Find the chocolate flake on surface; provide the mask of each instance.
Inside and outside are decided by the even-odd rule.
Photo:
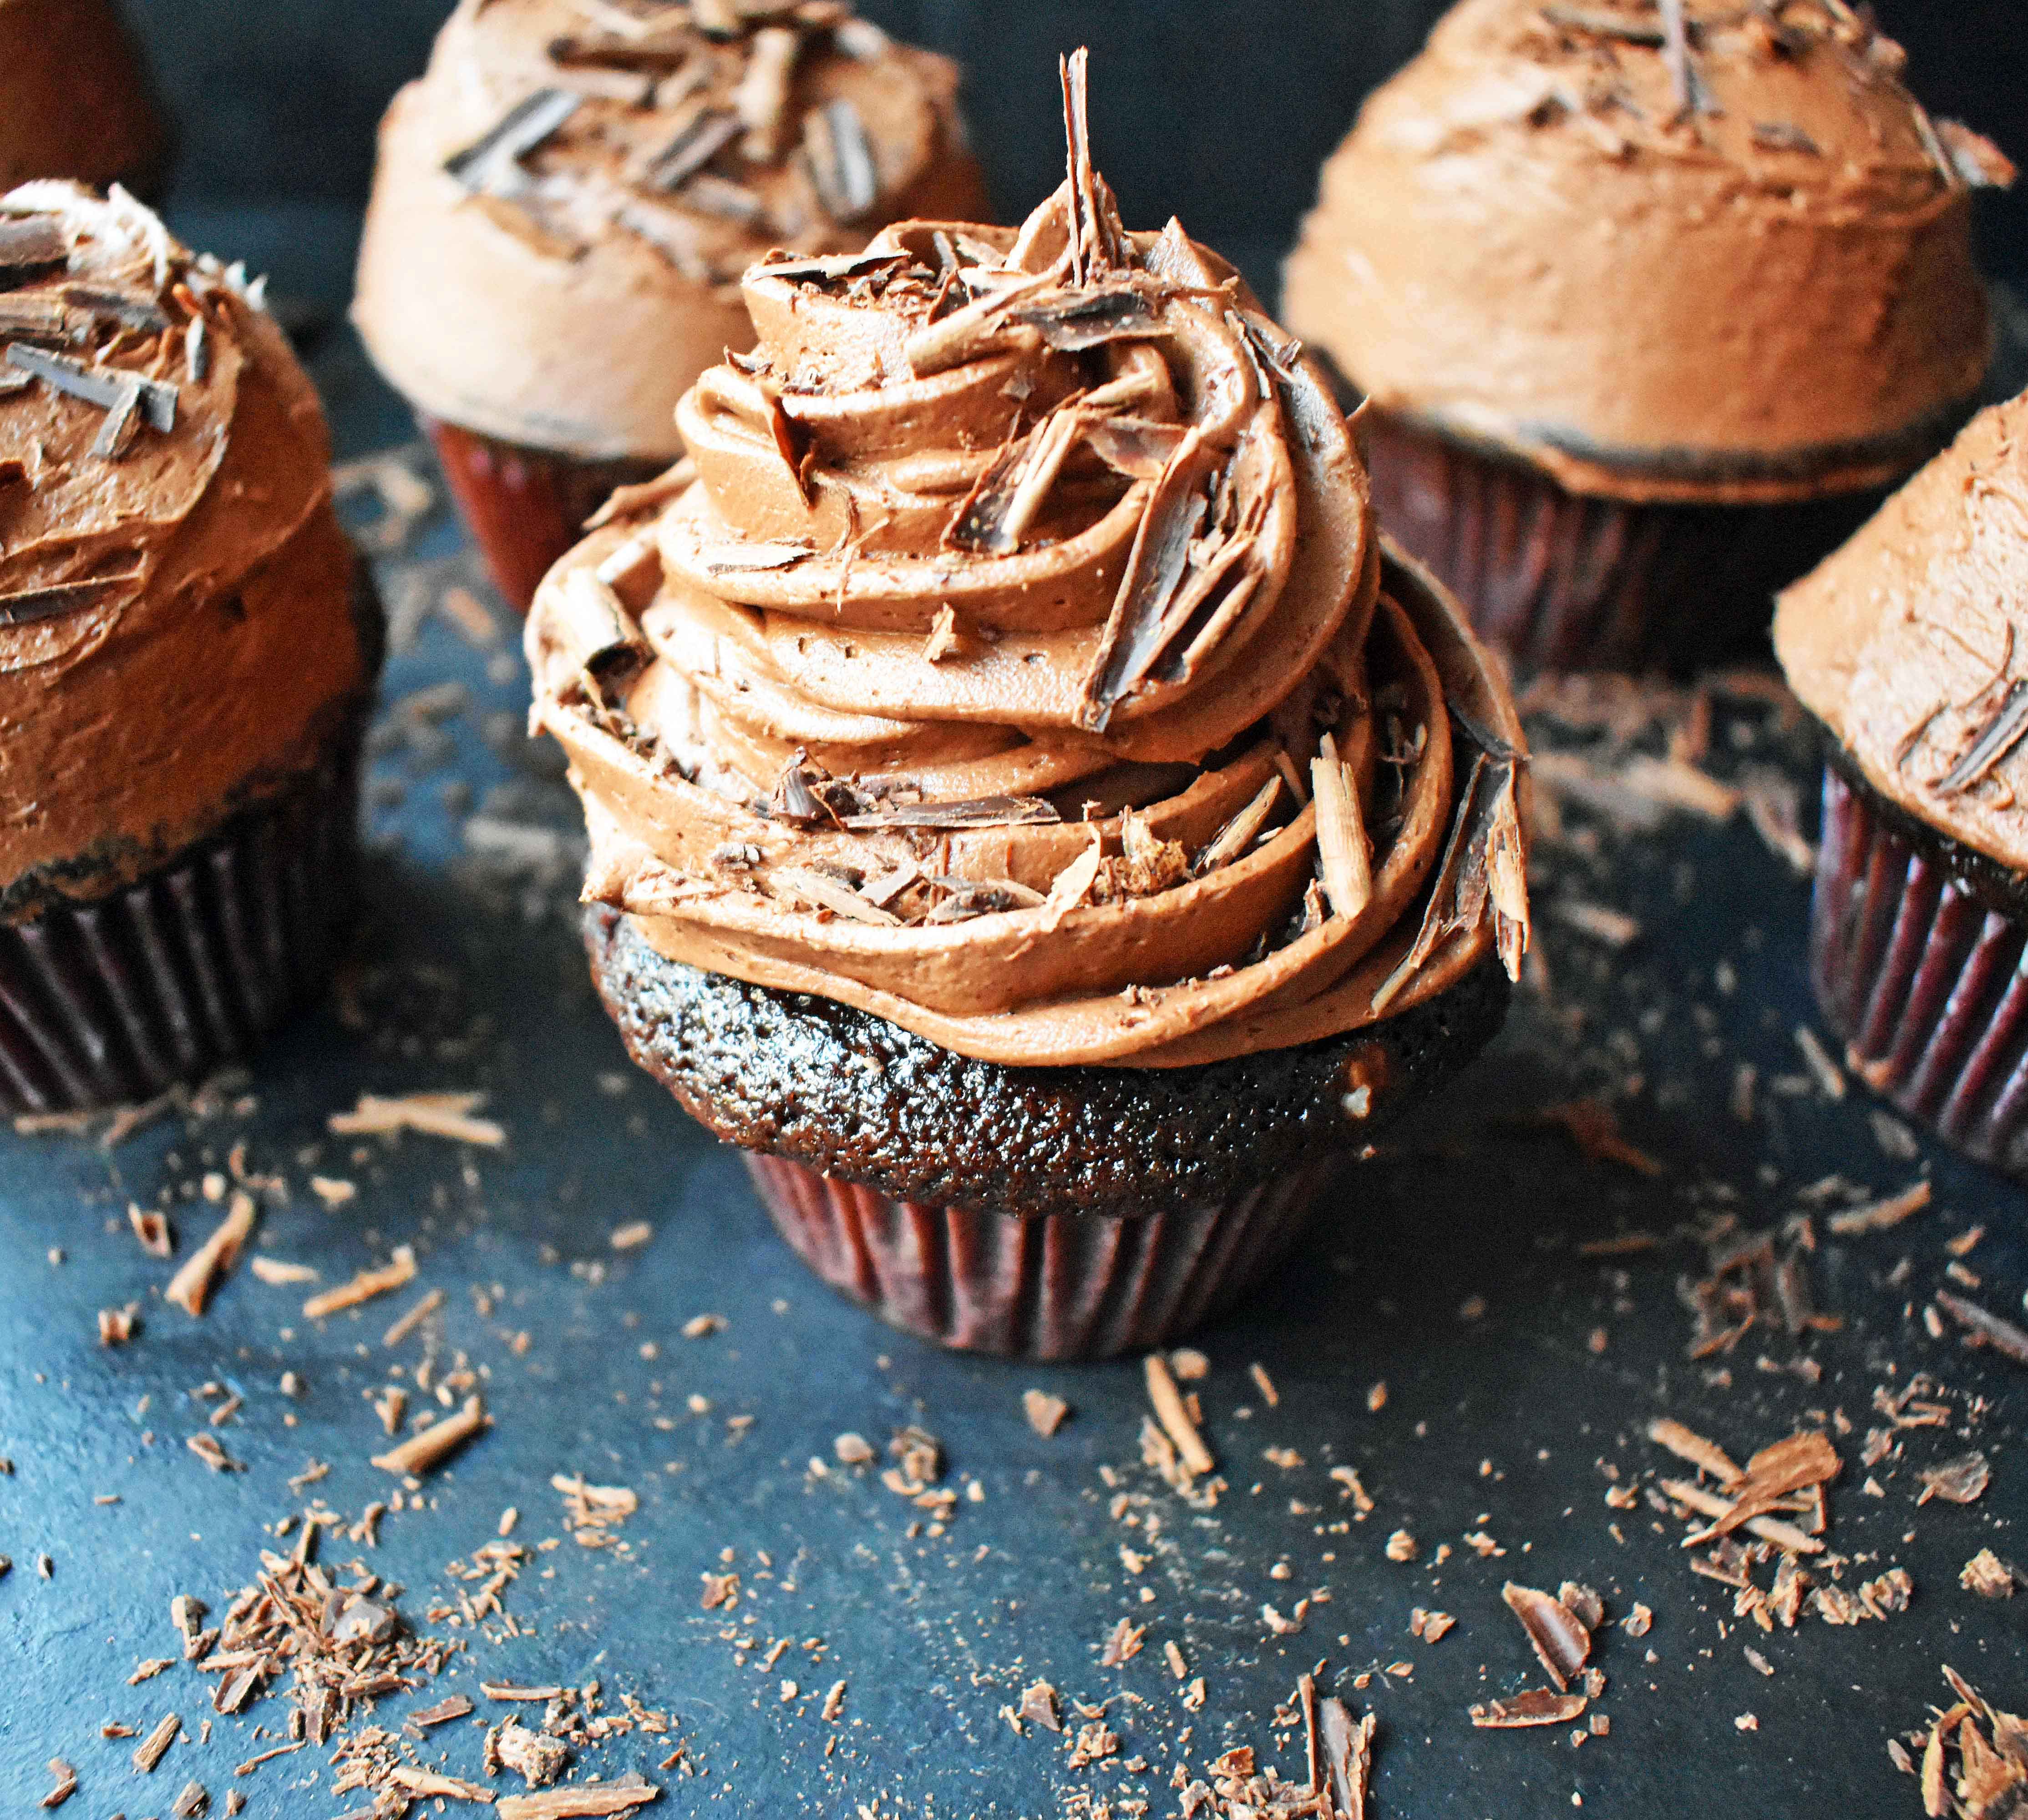
[[[1469,1710],[1473,1726],[1485,1729],[1515,1729],[1563,1724],[1575,1719],[1584,1713],[1588,1702],[1585,1695],[1555,1692],[1549,1689],[1535,1689],[1474,1705]]]
[[[370,1464],[398,1476],[420,1475],[437,1467],[490,1423],[481,1396],[472,1394],[458,1412],[417,1433],[393,1449],[372,1457]]]
[[[1201,1477],[1213,1472],[1216,1464],[1191,1417],[1166,1360],[1158,1353],[1150,1353],[1145,1358],[1144,1367],[1146,1387],[1153,1408],[1163,1430],[1190,1473]]]
[[[1926,1179],[1917,1182],[1898,1194],[1866,1205],[1831,1214],[1825,1222],[1827,1230],[1836,1237],[1852,1237],[1889,1230],[1929,1206],[1932,1197],[1931,1184]]]
[[[1538,1656],[1559,1692],[1564,1691],[1589,1657],[1591,1641],[1589,1627],[1567,1606],[1546,1593],[1509,1581],[1502,1588],[1502,1598],[1522,1624]]]
[[[1046,1437],[1054,1434],[1070,1414],[1070,1407],[1065,1400],[1041,1389],[1032,1388],[1023,1392],[1022,1399],[1024,1417],[1031,1428],[1038,1435]]]
[[[505,1142],[505,1129],[495,1122],[473,1116],[487,1098],[483,1092],[436,1092],[416,1093],[395,1097],[362,1093],[352,1112],[333,1113],[326,1120],[327,1129],[335,1135],[390,1135],[405,1131],[496,1149]]]
[[[39,379],[56,390],[111,412],[122,406],[132,387],[139,387],[139,400],[127,408],[139,410],[150,427],[165,435],[175,429],[178,398],[177,387],[168,382],[141,379],[120,368],[89,365],[76,359],[15,342],[6,346],[7,364]]]
[[[242,1190],[234,1193],[228,1214],[196,1252],[179,1268],[164,1291],[164,1298],[180,1308],[194,1318],[201,1317],[218,1278],[230,1271],[253,1231],[257,1211],[253,1197]]]
[[[874,149],[857,107],[849,98],[839,97],[812,111],[805,120],[803,151],[812,182],[825,213],[842,226],[863,220],[879,202],[880,181]]]
[[[1935,1304],[1967,1331],[1967,1344],[1987,1345],[2012,1362],[2028,1366],[2028,1332],[2011,1322],[1947,1291],[1937,1291],[1934,1298]]]
[[[1933,1466],[1923,1468],[1918,1474],[1924,1488],[1916,1500],[1919,1507],[1934,1497],[1960,1505],[1975,1502],[1984,1493],[1991,1480],[1990,1467],[1984,1452],[1974,1450]]]
[[[394,1247],[390,1263],[379,1269],[362,1270],[347,1282],[305,1300],[302,1309],[304,1317],[309,1319],[320,1319],[400,1288],[414,1278],[416,1267],[413,1248],[405,1245]]]

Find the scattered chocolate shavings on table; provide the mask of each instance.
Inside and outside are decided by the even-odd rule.
[[[179,1268],[164,1291],[165,1299],[176,1304],[194,1318],[202,1317],[218,1278],[230,1271],[253,1230],[257,1210],[253,1197],[242,1189],[233,1193],[228,1215],[195,1253]]]
[[[485,1093],[469,1092],[417,1093],[398,1097],[362,1094],[352,1112],[331,1114],[325,1123],[334,1135],[390,1135],[405,1131],[495,1149],[505,1142],[505,1131],[498,1123],[474,1115],[487,1101]]]
[[[2028,1365],[2028,1332],[2011,1322],[1948,1292],[1937,1291],[1933,1299],[1937,1306],[1967,1330],[1967,1344],[1987,1345],[2016,1363]]]
[[[395,1247],[388,1266],[359,1271],[350,1282],[307,1299],[302,1308],[305,1319],[320,1319],[404,1286],[415,1278],[416,1266],[413,1248],[404,1244]]]
[[[1030,1427],[1038,1434],[1046,1437],[1054,1434],[1070,1413],[1070,1406],[1064,1399],[1035,1388],[1023,1393],[1023,1415]]]
[[[1502,1598],[1521,1623],[1538,1657],[1559,1692],[1566,1690],[1588,1659],[1591,1645],[1590,1627],[1571,1607],[1544,1592],[1509,1581],[1502,1588]],[[1597,1595],[1592,1594],[1589,1601],[1595,1605]]]
[[[404,1476],[419,1475],[438,1467],[490,1422],[481,1397],[476,1394],[468,1397],[460,1411],[417,1433],[394,1448],[372,1457],[371,1464],[384,1470]]]

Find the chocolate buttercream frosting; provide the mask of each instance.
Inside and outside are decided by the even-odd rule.
[[[153,214],[116,188],[109,201],[67,183],[37,182],[0,197],[0,915],[19,921],[56,898],[95,897],[211,832],[247,802],[313,768],[325,743],[370,689],[369,659],[351,607],[354,562],[332,509],[326,428],[314,391],[261,301],[260,284],[176,244]]]
[[[816,254],[856,250],[880,224],[913,215],[979,213],[983,188],[958,118],[957,67],[938,55],[895,42],[836,0],[462,0],[439,35],[427,73],[400,92],[386,117],[361,258],[354,317],[378,366],[413,402],[433,416],[487,435],[594,459],[675,457],[675,405],[696,376],[725,351],[753,345],[738,279],[751,261],[775,247]]]
[[[1800,498],[1890,482],[1938,448],[1975,397],[1991,357],[1992,333],[1971,246],[1971,191],[2014,176],[1998,150],[1957,124],[1932,120],[1900,81],[1904,54],[1841,0],[1786,0],[1744,8],[1718,0],[1465,0],[1438,24],[1423,53],[1367,102],[1354,131],[1323,169],[1320,198],[1286,269],[1289,322],[1381,408],[1536,463],[1573,491],[1635,499],[1747,501]]]
[[[1908,482],[1845,546],[1780,597],[1774,631],[1778,654],[1798,697],[1824,723],[1867,783],[1897,806],[2018,874],[2028,874],[2028,394],[1981,412],[1947,450]]]
[[[138,50],[110,0],[0,0],[0,193],[33,179],[68,178],[102,187],[117,179],[132,183],[154,178],[165,153],[165,136]]]
[[[1066,75],[1072,152],[1068,182],[1017,231],[916,221],[886,230],[858,257],[763,261],[744,281],[758,348],[706,372],[679,411],[694,472],[616,498],[612,520],[550,574],[529,619],[535,722],[564,745],[592,834],[587,897],[625,908],[662,954],[712,971],[857,1005],[960,1054],[1001,1064],[1182,1066],[1336,1036],[1434,997],[1497,949],[1514,969],[1527,941],[1521,733],[1504,686],[1447,596],[1379,543],[1359,457],[1325,382],[1224,263],[1182,231],[1127,232],[1084,146],[1082,59]]]

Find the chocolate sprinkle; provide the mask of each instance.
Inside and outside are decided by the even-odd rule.
[[[173,383],[142,379],[116,369],[87,365],[80,361],[13,342],[6,348],[6,363],[43,381],[54,390],[111,412],[120,406],[129,384],[139,386],[141,409],[150,427],[165,435],[174,429],[178,394]]]
[[[2028,732],[2028,680],[2017,680],[2010,686],[2000,705],[1967,750],[1934,787],[1939,795],[1953,795],[1968,789],[1991,773]]]
[[[826,214],[840,224],[850,224],[864,218],[879,201],[880,185],[874,150],[857,106],[848,98],[838,98],[806,117],[803,150],[810,177]]]
[[[538,90],[520,101],[479,140],[445,160],[443,168],[470,193],[477,193],[491,187],[498,174],[546,142],[578,109],[582,98],[567,91],[553,87]]]

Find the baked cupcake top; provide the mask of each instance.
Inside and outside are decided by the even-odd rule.
[[[427,72],[398,95],[385,121],[353,313],[376,362],[405,394],[431,413],[489,435],[594,457],[675,455],[672,410],[683,389],[727,346],[750,345],[738,284],[747,264],[774,247],[816,253],[857,250],[880,224],[913,213],[979,207],[983,192],[957,111],[957,69],[946,58],[894,41],[835,0],[463,0],[440,33]]]
[[[680,413],[695,469],[618,496],[609,523],[551,572],[528,622],[536,720],[566,747],[594,843],[587,895],[626,908],[667,956],[713,971],[856,1004],[960,1053],[1001,1063],[1180,1065],[1329,1038],[1430,998],[1497,948],[1517,967],[1528,927],[1517,787],[1523,738],[1505,691],[1453,604],[1404,564],[1382,561],[1358,457],[1325,384],[1224,263],[1182,232],[1127,233],[1084,149],[1082,61],[1070,71],[1071,176],[1019,231],[916,221],[887,230],[860,257],[763,261],[745,280],[759,348],[705,373]]]
[[[1992,335],[1971,251],[1970,191],[2012,180],[2008,160],[1975,133],[1930,117],[1900,81],[1904,54],[1841,0],[1786,0],[1745,8],[1708,0],[1465,0],[1439,22],[1421,54],[1367,101],[1353,134],[1324,168],[1320,197],[1286,272],[1289,321],[1381,406],[1535,461],[1571,490],[1633,498],[1779,499],[1881,483],[1932,453],[1981,385]]]
[[[1870,785],[1897,805],[2016,872],[2028,872],[2028,394],[1982,412],[1948,449],[1907,483],[1845,546],[1780,597],[1774,631],[1778,654],[1798,697],[1830,730]]]
[[[68,178],[102,187],[118,179],[131,183],[152,176],[164,154],[164,133],[136,47],[109,0],[0,0],[0,194],[31,179]]]
[[[40,181],[0,198],[0,916],[30,916],[54,894],[94,894],[210,830],[250,794],[310,763],[339,705],[365,690],[368,664],[349,605],[353,566],[332,509],[326,431],[316,395],[253,284],[176,243],[153,214],[117,189],[107,201],[69,183]]]

